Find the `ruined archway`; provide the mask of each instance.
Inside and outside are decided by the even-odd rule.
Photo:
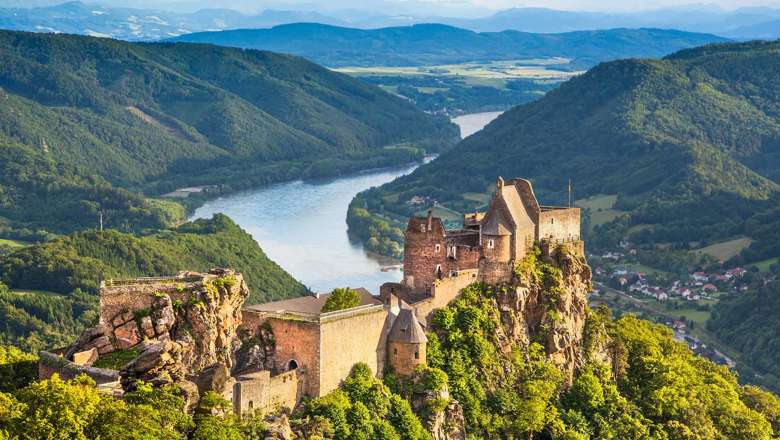
[[[298,364],[296,360],[293,359],[289,361],[287,370],[290,371],[295,370],[298,368]]]

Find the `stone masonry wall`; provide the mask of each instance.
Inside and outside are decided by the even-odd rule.
[[[434,217],[430,221],[430,231],[428,227],[428,219],[415,217],[409,221],[405,236],[404,269],[404,283],[417,291],[423,291],[428,289],[436,278],[436,265],[442,265],[442,271],[445,271],[444,263],[446,256],[444,227],[440,219]]]
[[[422,301],[413,304],[418,319],[423,323],[427,323],[430,315],[435,310],[446,306],[459,296],[461,290],[473,283],[478,281],[479,269],[462,270],[455,276],[436,281],[432,289],[432,296]]]
[[[445,259],[442,265],[442,269],[444,276],[448,276],[450,272],[477,268],[481,253],[479,247],[475,247],[462,245],[457,245],[454,258],[445,258]]]
[[[426,346],[423,344],[410,344],[398,342],[389,342],[388,349],[390,365],[395,373],[405,376],[412,376],[416,367],[426,363]]]
[[[212,275],[193,274],[184,272],[174,277],[140,278],[126,281],[106,282],[101,286],[100,299],[100,323],[110,323],[115,316],[127,311],[131,312],[151,308],[155,293],[161,293],[168,294],[172,300],[187,300],[187,293],[203,286],[204,278],[218,278]]]
[[[347,377],[355,364],[361,362],[366,363],[375,374],[380,376],[383,372],[386,358],[386,338],[389,331],[388,324],[388,311],[381,305],[335,312],[321,316],[321,342],[319,385],[316,396],[321,396],[337,388],[342,381]]]
[[[282,408],[293,409],[301,400],[306,376],[298,371],[292,371],[271,377],[268,370],[239,376],[233,386],[233,409],[236,414],[244,414],[259,411],[264,414],[276,412]]]
[[[566,241],[579,240],[580,236],[580,208],[563,208],[543,211],[540,216],[539,231],[539,239],[543,240],[551,238],[556,241]]]
[[[319,323],[300,320],[271,317],[267,320],[272,329],[276,344],[274,355],[275,370],[279,372],[287,371],[291,361],[294,361],[298,368],[306,372],[307,380],[304,392],[309,395],[316,396],[320,385],[320,350],[321,346],[320,329]]]

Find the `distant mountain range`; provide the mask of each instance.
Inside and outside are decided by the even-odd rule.
[[[265,28],[292,23],[316,23],[363,29],[406,26],[424,23],[439,23],[482,32],[495,32],[510,30],[537,33],[558,33],[575,31],[620,28],[649,28],[676,29],[690,32],[709,33],[736,39],[764,38],[769,39],[780,38],[780,8],[744,8],[728,11],[705,5],[661,9],[630,13],[616,13],[565,11],[542,8],[513,8],[480,18],[455,18],[445,16],[448,10],[444,9],[439,15],[433,14],[430,8],[408,8],[415,2],[397,2],[396,6],[407,6],[408,11],[403,13],[403,8],[384,8],[339,10],[325,9],[290,10],[268,8],[257,14],[246,14],[220,7],[220,3],[196,12],[182,12],[183,3],[126,2],[134,7],[113,7],[100,3],[71,2],[55,5],[51,2],[39,1],[35,2],[12,2],[16,7],[0,8],[0,28],[41,32],[45,31],[104,36],[128,40],[157,40],[195,32],[231,29]],[[143,5],[159,5],[154,9]]]
[[[440,24],[421,24],[412,26],[366,30],[318,24],[302,23],[276,26],[270,29],[250,29],[188,34],[169,40],[268,50],[300,55],[327,66],[411,66],[456,63],[471,61],[506,60],[553,57],[565,57],[573,60],[572,67],[589,67],[603,61],[629,57],[660,57],[680,49],[726,40],[710,34],[698,34],[672,30],[644,29],[620,29],[572,32],[559,34],[536,34],[514,31],[477,33],[473,31]]]
[[[144,44],[89,37],[0,31],[0,226],[65,232],[95,225],[98,211],[106,210],[106,226],[123,229],[158,226],[166,221],[158,206],[120,188],[159,194],[181,186],[226,184],[232,188],[293,179],[409,161],[422,155],[423,150],[451,144],[458,138],[457,128],[446,119],[425,114],[407,101],[368,84],[294,56],[191,44]]]
[[[476,19],[445,19],[441,22],[479,31],[494,31],[510,29],[530,32],[555,33],[579,30],[606,29],[621,27],[632,28],[650,27],[654,28],[675,29],[693,32],[711,33],[732,38],[780,38],[780,27],[771,25],[773,21],[780,19],[780,9],[772,8],[743,8],[731,11],[725,11],[705,5],[693,5],[689,6],[628,13],[615,13],[564,11],[541,8],[518,8],[505,10],[488,17]]]

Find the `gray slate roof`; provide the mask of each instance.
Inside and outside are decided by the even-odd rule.
[[[410,309],[401,309],[398,316],[395,320],[387,339],[394,342],[413,343],[419,344],[427,342],[427,338],[423,329],[412,310]]]

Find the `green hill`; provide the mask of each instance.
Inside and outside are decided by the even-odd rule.
[[[12,291],[0,290],[0,341],[21,346],[29,350],[69,342],[96,317],[97,293],[100,281],[108,278],[173,275],[183,270],[204,271],[214,267],[232,267],[243,274],[251,292],[248,302],[255,303],[298,296],[307,293],[307,289],[266,256],[252,237],[224,215],[219,214],[210,219],[187,223],[174,230],[168,230],[140,236],[113,231],[85,231],[55,239],[49,242],[26,247],[0,258],[0,286],[5,283]]]
[[[225,184],[238,187],[406,161],[453,143],[458,129],[443,118],[426,115],[404,100],[359,81],[318,66],[301,58],[264,52],[188,44],[137,44],[89,37],[0,31],[0,161],[0,215],[15,225],[65,232],[83,227],[86,220],[95,225],[99,208],[118,211],[105,219],[112,227],[155,227],[164,224],[170,213],[154,204],[116,189],[122,188],[154,194],[170,191],[178,186]]]
[[[406,202],[417,194],[461,212],[479,208],[485,199],[477,196],[488,193],[497,175],[531,177],[544,204],[566,204],[567,179],[574,179],[574,200],[600,195],[617,195],[613,209],[623,214],[589,237],[591,246],[612,245],[627,233],[639,243],[686,242],[741,235],[764,236],[772,232],[759,230],[767,224],[750,219],[777,206],[780,177],[780,87],[776,73],[780,67],[780,43],[754,42],[750,43],[715,45],[682,51],[662,60],[624,60],[601,64],[580,77],[574,78],[535,102],[512,109],[479,132],[410,175],[362,196],[353,205],[352,224],[365,231],[371,223],[362,207],[390,218],[402,218],[417,209]]]
[[[574,59],[573,67],[580,68],[593,65],[601,61],[633,56],[658,57],[682,49],[708,43],[726,41],[726,39],[712,35],[660,29],[616,29],[572,32],[556,34],[541,34],[513,31],[480,33],[441,24],[419,24],[411,26],[364,30],[313,23],[296,23],[276,26],[269,29],[243,29],[189,34],[176,37],[173,41],[208,43],[237,47],[270,50],[301,55],[327,66],[413,66],[447,64],[480,61],[509,60],[545,57],[564,57]]]

